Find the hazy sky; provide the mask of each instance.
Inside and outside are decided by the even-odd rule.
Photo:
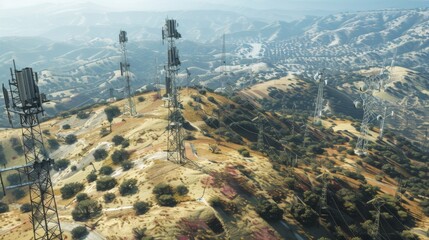
[[[91,2],[104,6],[112,10],[137,10],[156,11],[194,9],[226,9],[236,7],[242,7],[258,9],[311,10],[317,10],[317,9],[333,11],[353,11],[392,8],[406,8],[429,7],[429,0],[118,0],[91,0]],[[67,5],[79,2],[87,2],[89,1],[72,0],[20,0],[16,1],[10,0],[0,0],[0,9],[4,9],[31,6],[48,2]]]

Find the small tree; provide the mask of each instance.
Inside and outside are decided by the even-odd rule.
[[[176,188],[176,192],[180,195],[182,195],[182,196],[187,194],[189,191],[187,187],[185,185],[181,184],[182,185],[178,185]]]
[[[134,163],[130,161],[125,161],[121,163],[121,165],[124,171],[128,171],[130,169],[134,166]]]
[[[72,236],[73,239],[76,240],[84,239],[89,233],[86,227],[82,226],[78,226],[78,227],[73,228],[71,232]]]
[[[72,216],[75,221],[85,221],[101,213],[102,208],[100,204],[99,205],[97,201],[90,199],[87,200],[79,201],[75,208],[72,212]]]
[[[62,160],[55,161],[54,166],[53,164],[53,169],[57,171],[66,169],[69,166],[70,162],[69,160],[65,159],[60,159]]]
[[[113,168],[109,166],[102,166],[99,170],[100,174],[105,175],[109,175],[113,173]]]
[[[6,203],[0,202],[0,213],[4,213],[9,211],[9,207]]]
[[[20,211],[23,213],[31,212],[32,210],[32,205],[28,203],[24,203],[26,204],[22,204],[20,208]]]
[[[161,195],[157,198],[159,205],[164,206],[168,206],[172,207],[176,205],[177,203],[175,199],[172,195],[166,194],[162,195]]]
[[[12,194],[16,200],[18,200],[22,198],[26,195],[26,193],[23,189],[19,188],[18,188],[14,190],[13,189]]]
[[[72,134],[70,134],[66,136],[65,139],[66,144],[70,145],[75,143],[76,141],[77,143],[77,139],[76,135]]]
[[[153,190],[153,193],[157,195],[158,196],[166,194],[170,194],[171,195],[173,194],[173,190],[171,186],[167,184],[163,183],[159,183],[161,184],[156,185]]]
[[[104,111],[106,115],[107,119],[109,123],[110,132],[112,132],[112,122],[114,118],[120,115],[120,109],[116,106],[110,106],[106,108],[105,107]]]
[[[135,240],[151,240],[154,238],[147,236],[146,231],[148,229],[144,228],[133,228],[133,235]]]
[[[103,198],[106,203],[109,203],[113,201],[116,197],[117,196],[113,193],[107,193],[103,195]]]
[[[129,179],[124,181],[123,181],[119,188],[119,191],[122,196],[130,195],[135,194],[138,190],[137,184],[137,180],[135,179]]]
[[[115,150],[111,157],[114,164],[120,164],[120,163],[129,159],[129,152],[123,149],[119,149],[121,150]]]
[[[108,155],[107,151],[105,149],[99,148],[101,149],[96,149],[93,154],[94,158],[96,161],[100,161],[106,158]]]
[[[65,130],[67,130],[71,128],[72,127],[68,124],[65,124],[61,127]]]
[[[99,191],[106,191],[111,189],[116,186],[117,182],[116,179],[115,179],[111,177],[105,177],[98,179],[96,182],[96,190]]]
[[[125,138],[119,135],[115,135],[112,139],[112,141],[115,145],[116,146],[120,145],[125,139]]]
[[[63,199],[67,199],[71,198],[76,195],[79,191],[83,190],[84,186],[83,184],[75,182],[67,184],[65,184],[60,190]]]
[[[149,210],[150,206],[150,204],[146,202],[142,201],[137,201],[139,202],[134,203],[133,207],[136,213],[136,215],[140,215],[144,214]]]
[[[256,207],[256,212],[263,218],[267,220],[278,220],[282,219],[283,214],[283,210],[278,207],[277,204],[270,202],[269,201],[264,199],[264,200],[259,201],[259,202]]]
[[[60,146],[59,142],[55,139],[51,138],[53,139],[49,139],[47,140],[49,147],[53,150],[57,150]]]
[[[144,102],[145,100],[146,99],[142,96],[139,96],[138,99],[139,102]]]
[[[82,119],[87,119],[89,116],[89,114],[83,111],[81,111],[77,113],[77,118]]]
[[[9,175],[8,175],[6,179],[7,179],[11,186],[12,185],[17,185],[21,183],[22,179],[21,175],[18,173],[14,173]]]
[[[88,182],[89,183],[90,183],[97,180],[97,175],[94,171],[90,173],[89,173],[86,178]]]
[[[77,202],[81,202],[81,201],[90,199],[89,195],[86,193],[78,193],[76,196],[76,200]]]

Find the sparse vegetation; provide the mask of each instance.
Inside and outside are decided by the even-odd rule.
[[[62,124],[62,129],[67,130],[71,128],[72,127],[68,124],[64,124],[63,126]]]
[[[9,211],[9,207],[6,203],[2,202],[0,202],[0,213],[4,213]]]
[[[277,204],[276,204],[265,199],[263,199],[259,201],[256,207],[256,212],[263,218],[270,221],[274,221],[282,219],[283,214],[283,210],[278,207]]]
[[[121,145],[121,144],[125,139],[125,138],[119,135],[115,135],[112,139],[112,141],[115,145],[116,146]]]
[[[116,179],[108,176],[106,176],[101,178],[97,180],[96,181],[96,190],[99,191],[106,191],[111,189],[115,187],[117,183]]]
[[[134,203],[133,207],[136,213],[136,215],[140,215],[144,214],[149,210],[150,206],[150,204],[146,202],[142,201],[139,201]]]
[[[104,198],[105,203],[109,203],[113,202],[116,197],[117,196],[113,193],[107,193],[103,195],[103,200]]]
[[[89,118],[89,114],[87,112],[83,111],[79,111],[76,116],[78,119],[85,119]]]
[[[53,169],[57,171],[64,170],[69,166],[70,162],[70,161],[66,159],[63,159],[55,161],[54,166],[53,164]]]
[[[86,178],[88,182],[89,183],[90,183],[97,180],[97,175],[94,171],[90,173],[89,173]]]
[[[77,139],[76,135],[72,134],[70,134],[66,136],[65,139],[65,143],[69,145],[73,144],[78,141],[77,140]]]
[[[98,215],[101,213],[102,207],[97,201],[90,199],[89,199],[78,202],[72,213],[73,220],[78,221],[85,221]]]
[[[53,138],[51,138],[47,140],[48,144],[50,148],[50,149],[55,150],[57,150],[60,146],[59,142],[55,139]]]
[[[99,148],[101,149],[96,149],[93,154],[95,160],[98,161],[104,160],[108,155],[107,151],[105,149]]]
[[[127,179],[122,182],[119,188],[119,191],[122,196],[125,196],[135,194],[138,190],[137,184],[137,180],[135,179]]]
[[[78,193],[76,196],[76,201],[79,202],[81,201],[90,199],[89,195],[86,193]]]
[[[119,164],[124,161],[128,160],[130,155],[129,152],[123,149],[119,149],[121,150],[115,150],[111,157],[114,164]]]
[[[113,168],[110,166],[102,166],[99,170],[100,174],[105,175],[109,175],[113,173]]]
[[[134,163],[130,161],[123,161],[121,164],[122,167],[124,171],[127,171],[131,169],[132,167],[133,169]]]
[[[60,190],[61,194],[63,199],[68,199],[74,197],[79,191],[83,190],[84,186],[83,184],[75,182],[71,183],[69,183],[64,185]]]
[[[23,214],[24,213],[31,212],[32,210],[32,205],[28,203],[25,203],[21,205],[20,210]]]
[[[74,240],[80,240],[85,238],[89,233],[86,227],[84,226],[78,226],[71,230],[72,238]]]

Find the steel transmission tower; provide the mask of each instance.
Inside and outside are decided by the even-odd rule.
[[[47,101],[45,94],[39,92],[37,84],[38,80],[37,73],[33,73],[32,68],[25,68],[21,70],[17,70],[14,62],[14,70],[10,69],[11,73],[11,79],[9,82],[9,93],[3,84],[3,92],[10,123],[12,123],[10,112],[19,116],[22,133],[22,139],[25,161],[25,165],[6,168],[0,170],[0,178],[4,194],[8,190],[25,186],[29,186],[30,202],[32,208],[31,215],[31,222],[33,226],[33,234],[35,240],[63,239],[58,214],[53,187],[50,175],[50,169],[54,162],[49,156],[44,146],[42,134],[39,123],[39,115],[43,114],[44,110],[41,104]],[[20,178],[20,183],[16,185],[4,186],[1,172],[14,171],[25,179]]]
[[[121,48],[122,55],[122,59],[120,63],[121,76],[125,77],[126,85],[125,83],[125,88],[124,90],[125,96],[128,100],[128,105],[125,105],[125,111],[123,112],[130,114],[130,116],[135,116],[136,114],[136,110],[134,101],[132,96],[130,82],[130,78],[129,71],[130,65],[128,61],[127,55],[126,44],[128,40],[127,33],[126,31],[121,30],[119,36],[119,40]]]
[[[389,116],[392,117],[394,114],[393,110],[388,116],[387,113],[387,106],[385,106],[383,112],[383,114],[378,116],[378,119],[376,119],[380,121],[380,123],[379,138],[382,139],[383,137],[385,125],[386,118]]]
[[[384,86],[384,80],[388,77],[384,68],[380,73],[364,79],[364,85],[360,89],[360,101],[355,99],[354,104],[356,108],[362,107],[364,112],[363,117],[360,128],[360,133],[355,149],[355,153],[360,156],[363,155],[367,155],[367,146],[369,131],[369,125],[374,119],[381,120],[382,116],[377,114],[379,105],[378,101],[373,95],[374,91],[378,90],[379,91],[383,90]]]
[[[314,77],[314,79],[318,85],[318,92],[315,105],[315,108],[313,120],[313,124],[320,124],[320,118],[322,114],[323,106],[323,101],[324,85],[328,84],[327,83],[327,80],[324,80],[324,74],[323,69],[322,71],[318,71]]]
[[[177,162],[181,164],[185,161],[184,153],[183,134],[182,132],[183,118],[180,108],[179,94],[176,82],[176,76],[179,70],[180,63],[178,51],[175,45],[175,40],[181,38],[181,34],[177,30],[177,25],[176,20],[170,19],[166,19],[166,23],[162,30],[162,37],[163,41],[167,41],[167,49],[168,62],[165,67],[166,77],[166,91],[168,102],[168,121],[167,158],[168,160]]]

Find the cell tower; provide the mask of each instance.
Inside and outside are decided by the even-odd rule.
[[[47,101],[45,94],[39,92],[37,73],[33,73],[32,68],[25,68],[21,70],[17,70],[14,61],[13,63],[14,69],[10,69],[11,75],[11,79],[9,82],[9,93],[3,84],[3,91],[6,109],[8,114],[9,120],[12,124],[10,113],[18,114],[22,131],[22,138],[25,161],[25,165],[0,169],[0,178],[4,194],[8,190],[25,186],[29,186],[30,196],[30,203],[32,208],[31,215],[31,222],[33,226],[34,239],[37,240],[63,239],[58,214],[53,187],[50,175],[50,169],[54,162],[49,156],[44,146],[42,134],[39,123],[39,115],[43,114],[44,110],[41,104]],[[1,177],[1,173],[11,171],[15,171],[25,179],[20,178],[20,183],[16,185],[5,186]]]
[[[364,113],[360,129],[360,133],[355,149],[355,153],[360,156],[367,155],[367,146],[369,131],[369,125],[372,121],[376,119],[380,121],[383,117],[377,114],[379,105],[378,100],[372,95],[376,90],[380,91],[384,89],[384,80],[388,77],[384,68],[380,73],[364,79],[364,85],[360,89],[360,100],[355,100],[354,103],[355,107],[358,108],[362,107]]]
[[[324,85],[328,84],[327,83],[327,80],[324,79],[324,75],[323,70],[321,71],[319,71],[315,74],[314,79],[318,85],[318,92],[315,105],[315,108],[313,120],[313,124],[320,124],[320,118],[322,114],[323,102],[324,98],[323,100]]]
[[[166,23],[162,30],[162,37],[163,41],[167,41],[167,50],[168,62],[165,67],[166,77],[166,91],[168,103],[168,121],[167,158],[168,160],[177,162],[181,164],[185,161],[184,153],[183,134],[182,132],[183,118],[180,108],[179,94],[176,82],[176,76],[179,70],[180,63],[178,51],[175,45],[175,40],[181,38],[181,34],[177,30],[177,26],[176,20],[170,19],[166,19]]]
[[[123,111],[131,116],[135,116],[136,115],[136,111],[135,104],[133,99],[132,94],[130,83],[130,78],[129,71],[130,65],[128,61],[127,55],[126,44],[128,41],[127,32],[122,30],[121,29],[119,36],[119,40],[121,48],[122,55],[122,59],[120,63],[121,77],[122,75],[125,79],[125,96],[128,100],[128,105],[125,105],[125,111]]]

